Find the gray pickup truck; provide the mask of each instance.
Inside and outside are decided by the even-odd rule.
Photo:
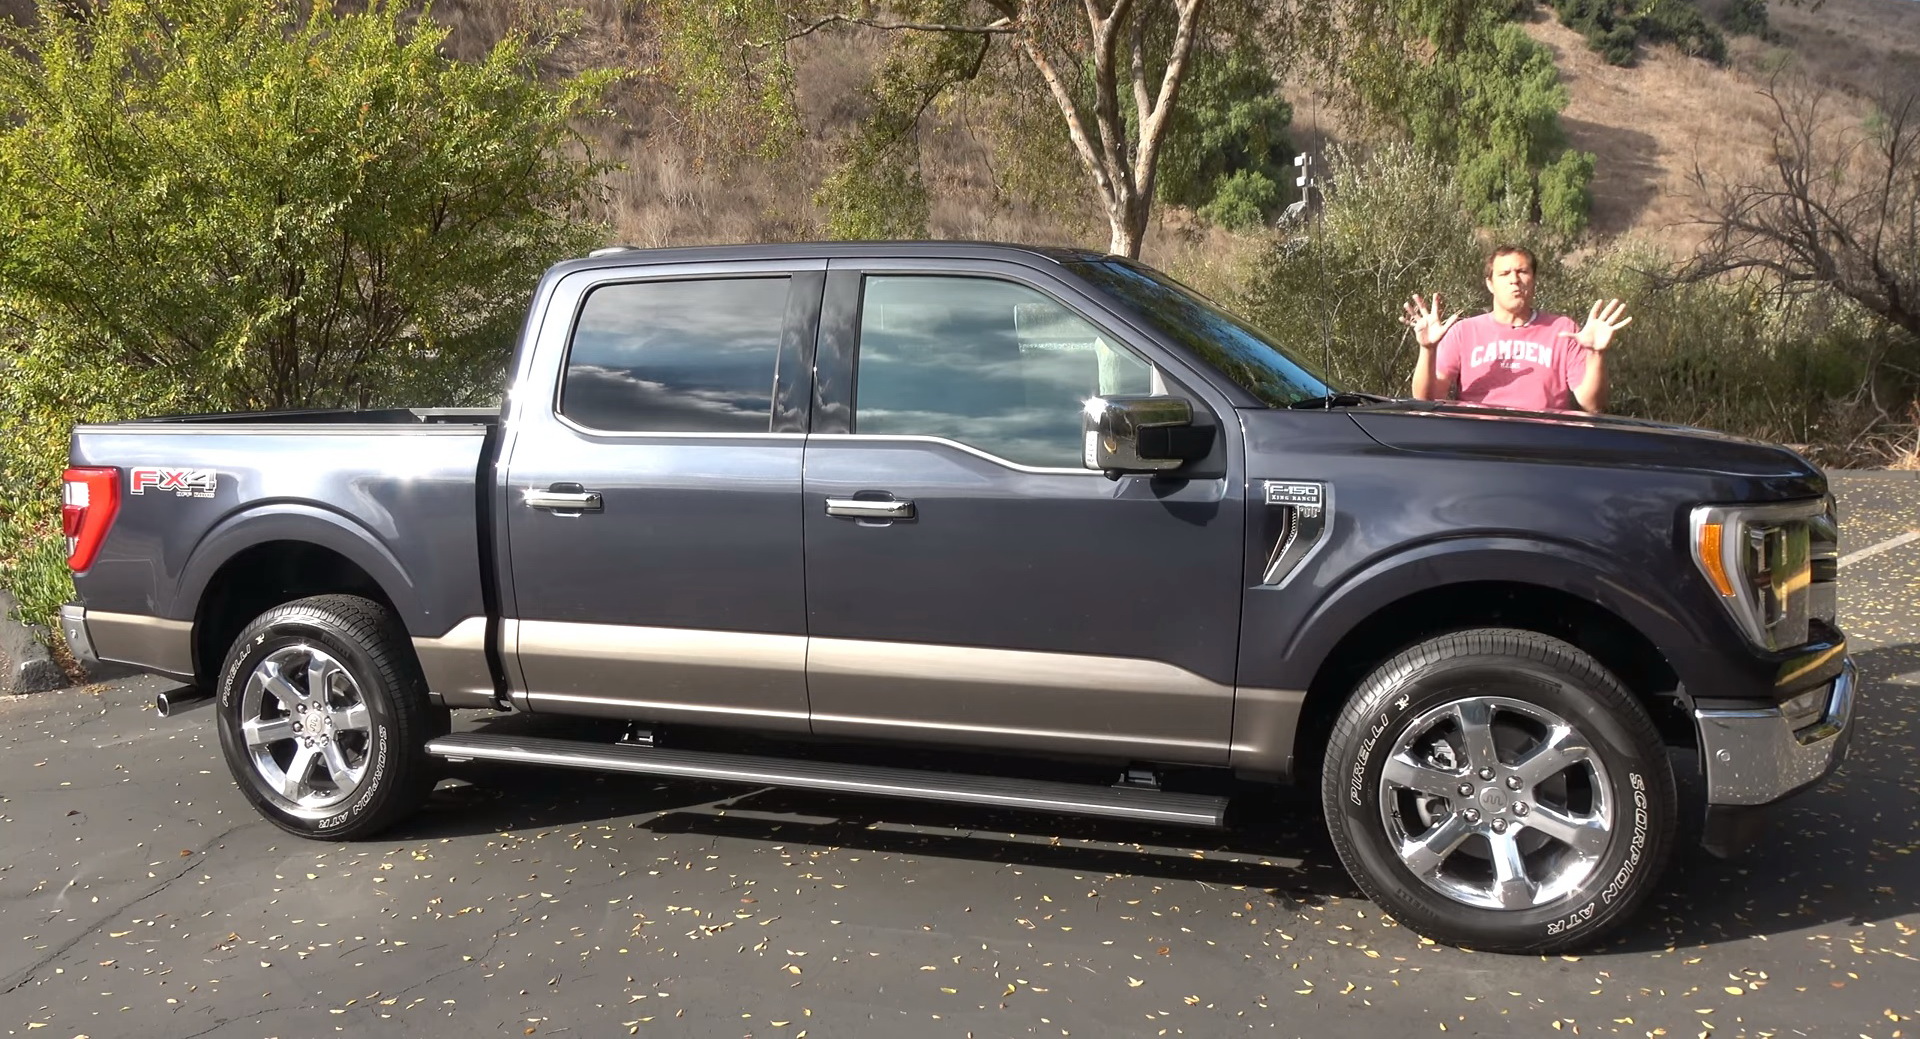
[[[1337,851],[1362,890],[1417,932],[1483,949],[1545,951],[1585,944],[1628,919],[1661,875],[1681,824],[1724,852],[1748,834],[1757,809],[1817,782],[1842,760],[1851,732],[1855,674],[1835,618],[1837,523],[1823,473],[1787,449],[1697,430],[1612,418],[1516,412],[1340,392],[1292,352],[1161,273],[1112,255],[985,244],[909,243],[606,251],[555,266],[536,288],[501,408],[164,417],[74,430],[64,510],[78,597],[62,618],[76,653],[174,676],[209,698],[238,789],[281,828],[319,839],[357,839],[395,823],[429,796],[444,760],[523,762],[1217,827],[1262,783],[1317,789]],[[600,742],[488,732],[486,711],[612,719]],[[1673,752],[1698,756],[1706,805],[1681,806]],[[875,745],[907,749],[917,767],[874,764]],[[456,733],[451,709],[484,712]]]

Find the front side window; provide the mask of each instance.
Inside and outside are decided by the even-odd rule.
[[[951,439],[1013,462],[1036,467],[1080,468],[1082,453],[1081,418],[1086,400],[1094,396],[1161,392],[1159,374],[1150,364],[1112,341],[1086,320],[1044,294],[1021,285],[993,279],[937,276],[872,276],[864,284],[852,431],[866,435],[927,435]]]
[[[559,412],[583,427],[614,432],[769,432],[776,367],[788,298],[789,278],[744,277],[612,284],[593,289],[586,299],[568,351]]]

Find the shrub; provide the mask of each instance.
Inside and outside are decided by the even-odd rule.
[[[589,116],[613,74],[589,69],[548,85],[534,74],[542,49],[511,35],[477,62],[452,61],[441,49],[447,30],[390,0],[370,0],[353,14],[287,0],[119,0],[70,14],[67,4],[43,0],[33,24],[0,23],[0,411],[0,580],[16,582],[46,560],[45,538],[57,538],[58,481],[71,422],[122,419],[156,411],[481,402],[496,397],[514,333],[540,271],[605,239],[602,229],[568,219],[567,211],[589,198],[605,165],[583,155],[573,121]]]

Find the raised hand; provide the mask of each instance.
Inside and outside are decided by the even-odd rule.
[[[1631,322],[1632,318],[1625,315],[1625,305],[1617,299],[1605,301],[1596,300],[1585,325],[1578,333],[1561,332],[1561,336],[1574,339],[1582,345],[1595,352],[1604,352],[1608,347],[1614,334]]]
[[[1404,306],[1402,322],[1412,328],[1416,339],[1420,346],[1430,348],[1436,346],[1461,315],[1458,311],[1443,321],[1440,317],[1442,302],[1439,294],[1435,293],[1430,308],[1416,292]]]

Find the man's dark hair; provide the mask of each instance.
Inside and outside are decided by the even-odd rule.
[[[1525,257],[1529,269],[1537,273],[1537,262],[1533,253],[1528,249],[1519,245],[1505,244],[1497,247],[1489,254],[1484,264],[1484,277],[1491,278],[1494,265],[1500,257],[1515,254],[1521,255]]]

